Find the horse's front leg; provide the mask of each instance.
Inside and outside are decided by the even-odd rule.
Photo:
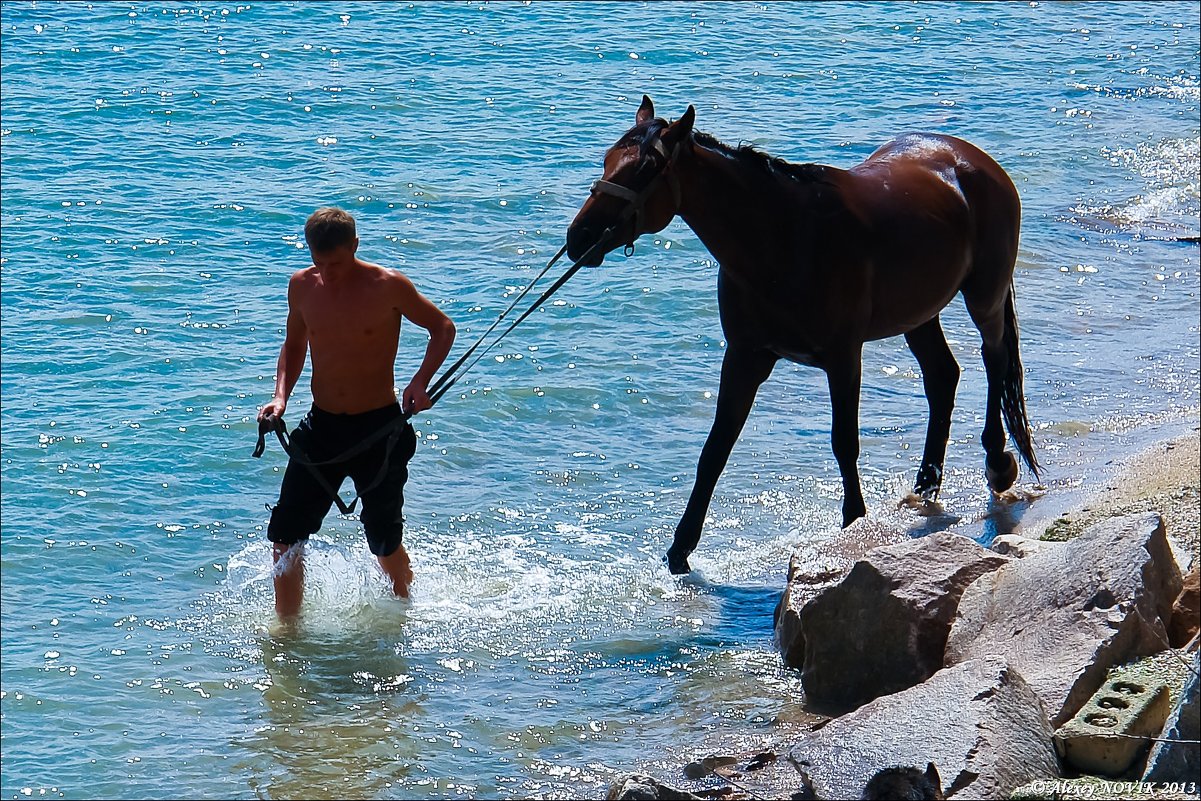
[[[866,507],[862,494],[857,466],[859,451],[858,413],[861,381],[861,359],[862,345],[848,352],[830,356],[825,365],[832,404],[832,448],[841,473],[844,492],[842,527],[847,527],[855,520],[866,515]]]
[[[686,557],[696,548],[715,486],[749,414],[758,388],[769,376],[777,359],[776,355],[763,350],[736,347],[731,343],[724,354],[714,423],[702,449],[697,468],[696,479],[684,513],[676,529],[673,542],[666,556],[671,573],[682,574],[691,571]]]

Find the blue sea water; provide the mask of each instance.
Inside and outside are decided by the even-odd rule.
[[[672,578],[661,563],[713,414],[722,346],[712,258],[680,221],[577,277],[416,422],[421,438],[407,495],[407,540],[417,575],[410,604],[390,598],[353,519],[331,515],[311,544],[305,618],[291,634],[274,627],[264,504],[274,501],[285,460],[277,447],[252,460],[256,408],[270,398],[290,272],[306,266],[302,222],[317,205],[340,204],[358,218],[364,258],[401,269],[460,325],[460,354],[556,251],[610,144],[629,127],[643,92],[670,118],[695,104],[698,129],[792,160],[850,166],[903,130],[931,130],[967,137],[992,154],[1014,177],[1025,206],[1016,285],[1028,401],[1045,478],[1013,512],[1019,526],[1094,479],[1114,455],[1195,426],[1201,401],[1198,255],[1199,3],[811,4],[777,3],[3,3],[1,7],[2,652],[0,797],[524,798],[599,797],[616,773],[671,763],[708,748],[752,747],[805,720],[798,673],[783,666],[771,643],[771,619],[793,545],[837,531],[841,488],[829,447],[827,394],[821,372],[782,364],[764,389],[718,488],[691,578]],[[895,503],[913,481],[926,424],[920,374],[901,339],[868,344],[864,369],[861,466],[871,514],[905,522]],[[963,370],[942,502],[968,532],[990,515],[979,443],[984,385],[976,332],[957,301],[942,318]],[[396,369],[401,386],[417,365],[425,339],[406,328]],[[302,380],[288,415],[296,420],[309,400]]]

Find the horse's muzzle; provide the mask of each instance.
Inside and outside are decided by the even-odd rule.
[[[567,235],[567,255],[573,262],[577,262],[589,267],[599,266],[603,261],[606,250],[599,241],[600,237],[598,233],[586,226],[578,225],[573,225],[568,228]],[[580,259],[587,255],[585,260]]]

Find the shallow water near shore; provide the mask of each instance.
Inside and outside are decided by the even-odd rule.
[[[946,526],[985,539],[1000,530],[1037,528],[1121,455],[1196,426],[1201,403],[1198,268],[1199,5],[1147,4],[293,4],[189,5],[4,3],[0,23],[2,366],[0,797],[598,798],[614,775],[707,748],[746,749],[806,720],[798,673],[783,666],[771,643],[771,621],[793,545],[837,531],[841,488],[829,444],[829,401],[822,373],[781,363],[764,389],[718,487],[691,577],[671,577],[660,560],[685,501],[716,399],[722,342],[711,256],[680,221],[577,276],[415,424],[420,437],[407,495],[407,541],[417,573],[411,602],[390,598],[354,520],[331,515],[308,549],[308,594],[302,620],[291,629],[274,622],[265,524],[285,463],[277,447],[252,460],[256,408],[270,398],[290,272],[306,266],[302,221],[317,205],[340,204],[358,218],[364,258],[401,269],[458,323],[461,354],[555,252],[609,145],[629,127],[644,91],[669,118],[696,104],[698,129],[796,161],[850,166],[901,131],[932,130],[971,139],[1010,171],[1025,210],[1016,282],[1028,405],[1045,474],[1041,488],[1023,474],[1016,502],[993,505],[985,488],[979,438],[985,391],[976,335],[959,300],[942,317],[962,371],[939,519],[896,508],[918,469],[927,409],[916,364],[900,338],[867,345],[861,411],[861,468],[870,514],[924,530]],[[406,327],[397,369],[402,386],[417,365],[425,339]],[[303,380],[287,416],[295,423],[309,403]]]

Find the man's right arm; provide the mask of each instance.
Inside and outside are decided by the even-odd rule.
[[[288,290],[288,314],[286,324],[285,339],[280,351],[277,366],[274,395],[271,401],[260,409],[258,416],[260,421],[269,417],[282,417],[286,409],[288,400],[303,370],[308,347],[308,338],[307,327],[299,308],[298,295],[303,291],[301,273],[297,273],[290,279]]]

